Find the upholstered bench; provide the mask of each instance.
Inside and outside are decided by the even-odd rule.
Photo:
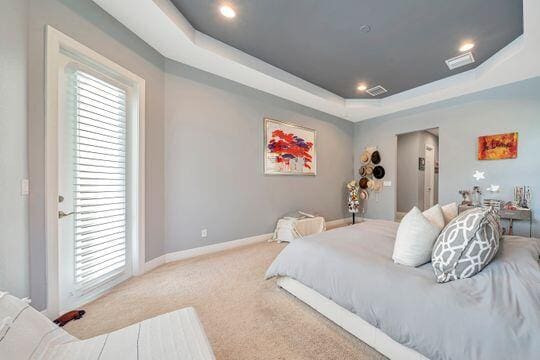
[[[100,335],[86,340],[80,340],[70,335],[24,301],[5,293],[0,293],[0,359],[100,359],[159,359],[163,360],[176,359],[206,360],[215,358],[205,333],[194,309],[189,307],[158,316],[107,334]]]

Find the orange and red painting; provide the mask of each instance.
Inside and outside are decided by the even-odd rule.
[[[518,138],[518,132],[501,134],[482,136],[478,138],[478,160],[484,160],[511,159],[517,158]]]
[[[310,129],[297,125],[282,122],[277,120],[265,119],[265,146],[266,150],[265,157],[265,174],[304,175],[316,175],[315,130]]]

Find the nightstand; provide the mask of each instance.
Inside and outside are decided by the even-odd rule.
[[[518,220],[529,221],[529,227],[530,233],[529,237],[532,237],[532,209],[521,209],[511,210],[501,209],[499,212],[501,219],[506,219],[509,223],[509,228],[508,235],[513,235],[513,221]]]
[[[520,209],[512,210],[502,209],[498,211],[498,212],[502,220],[508,220],[509,225],[507,235],[513,235],[513,224],[514,220],[523,221],[529,221],[529,237],[532,237],[532,218],[533,218],[531,209]],[[459,205],[458,211],[461,213],[470,209],[474,208],[473,206],[465,205]]]

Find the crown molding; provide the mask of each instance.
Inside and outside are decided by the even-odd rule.
[[[534,77],[540,76],[540,67],[537,62],[540,52],[540,0],[523,0],[524,18],[524,33],[479,66],[471,70],[430,83],[381,99],[345,99],[341,97],[204,34],[196,30],[169,0],[92,0],[165,57],[242,84],[297,103],[353,122],[357,122],[453,98]]]

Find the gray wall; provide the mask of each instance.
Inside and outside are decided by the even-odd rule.
[[[19,296],[27,296],[29,291],[28,232],[28,198],[20,194],[20,183],[22,179],[27,178],[27,129],[26,77],[27,55],[27,1],[21,0],[3,0],[0,12],[0,289],[7,290]]]
[[[275,219],[287,211],[299,208],[320,211],[330,219],[344,217],[342,184],[352,176],[352,124],[306,109],[222,79],[184,67],[168,66],[176,75],[165,74],[165,59],[140,39],[89,0],[29,0],[27,16],[6,14],[21,31],[6,40],[9,46],[19,46],[13,53],[19,66],[28,59],[28,71],[12,76],[23,88],[17,96],[22,105],[12,102],[9,115],[20,118],[20,124],[10,123],[10,138],[20,149],[21,158],[5,158],[2,146],[2,161],[12,161],[5,165],[18,170],[9,177],[9,194],[1,192],[2,200],[22,202],[16,209],[21,223],[26,220],[24,199],[17,197],[20,178],[24,177],[28,165],[31,188],[28,208],[29,226],[13,222],[13,215],[1,220],[17,227],[16,232],[6,233],[21,239],[9,242],[9,250],[18,252],[31,260],[17,262],[19,271],[8,271],[24,296],[29,291],[35,307],[42,309],[46,304],[45,177],[44,153],[45,145],[45,107],[44,80],[45,26],[50,25],[140,76],[146,80],[146,259],[150,260],[167,252],[230,240],[271,231]],[[262,118],[266,115],[318,128],[321,144],[319,151],[319,176],[312,178],[280,178],[268,179],[257,172],[250,174],[249,170],[256,164],[260,165],[261,157],[252,150],[262,142]],[[206,242],[198,241],[201,226],[208,227],[209,236]],[[243,224],[243,219],[252,213],[252,206],[258,208],[257,219]],[[28,143],[25,122],[26,100],[28,105]],[[231,166],[231,157],[237,157],[236,165]],[[29,251],[25,249],[28,229]],[[24,96],[27,75],[28,95]],[[167,110],[167,130],[165,130],[165,110]],[[28,164],[24,152],[28,145]],[[287,198],[282,195],[283,189],[288,192]],[[224,141],[226,133],[232,141]],[[201,183],[208,190],[201,192]],[[327,185],[334,190],[323,191]],[[165,205],[165,191],[169,200]],[[165,158],[170,169],[165,169]],[[216,210],[208,211],[214,205]]]
[[[163,253],[164,224],[163,138],[164,134],[164,62],[163,57],[91,1],[87,0],[30,0],[29,18],[28,77],[29,168],[31,185],[31,191],[29,203],[30,227],[30,268],[31,274],[30,293],[36,308],[43,308],[46,304],[46,254],[45,231],[45,169],[44,164],[45,130],[44,61],[45,27],[48,24],[142,77],[146,80],[146,187],[147,191],[146,204],[146,258],[151,259]]]
[[[168,60],[166,66],[166,140],[165,164],[166,192],[166,231],[165,252],[171,252],[272,232],[277,219],[292,210],[305,210],[318,212],[330,220],[346,217],[345,196],[345,183],[353,178],[352,134],[353,124],[291,103],[232,82]],[[262,166],[263,140],[263,117],[269,117],[306,126],[317,130],[318,175],[314,177],[306,176],[264,176]],[[201,239],[200,232],[202,228],[208,228],[208,239]]]
[[[378,200],[370,199],[367,204],[367,217],[393,219],[396,206],[396,135],[417,130],[439,127],[439,155],[440,163],[439,186],[439,203],[445,203],[461,200],[457,190],[479,185],[485,190],[490,184],[499,184],[503,188],[499,194],[485,196],[509,200],[513,200],[513,186],[518,185],[529,185],[533,187],[533,214],[540,214],[540,171],[538,153],[540,146],[540,77],[516,83],[403,112],[366,121],[356,124],[354,145],[355,161],[355,174],[360,164],[359,155],[365,145],[377,145],[382,153],[382,162],[387,171],[385,180],[391,180],[393,186],[384,189]],[[519,131],[518,159],[483,161],[477,160],[477,136],[501,133]],[[474,170],[486,171],[486,179],[478,182],[472,177]],[[516,225],[517,233],[528,234],[528,226],[522,223]],[[535,216],[535,234],[539,236],[538,216]]]

